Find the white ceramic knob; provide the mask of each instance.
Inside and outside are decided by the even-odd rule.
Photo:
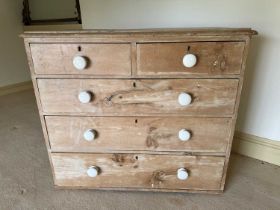
[[[90,177],[96,177],[98,174],[98,167],[94,166],[90,166],[87,171],[87,175]]]
[[[182,141],[187,141],[191,138],[191,134],[188,130],[184,129],[181,129],[178,134],[179,139]]]
[[[96,131],[92,129],[88,129],[90,130],[86,130],[83,135],[84,139],[87,141],[93,141],[96,137]]]
[[[87,64],[87,61],[85,57],[81,56],[75,56],[73,59],[73,63],[74,67],[78,70],[82,70],[86,68]]]
[[[83,91],[79,93],[78,98],[81,103],[89,103],[90,102],[92,98],[92,94],[88,91]]]
[[[186,169],[185,168],[181,168],[177,170],[177,178],[180,180],[187,180],[189,175]]]
[[[182,92],[184,93],[180,93],[178,97],[178,103],[183,106],[187,106],[187,105],[191,104],[192,100],[192,98],[190,94],[186,93]]]
[[[190,68],[196,65],[197,61],[197,59],[195,55],[193,54],[186,54],[183,58],[183,64],[185,67]]]

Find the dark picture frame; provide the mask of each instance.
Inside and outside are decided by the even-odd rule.
[[[29,2],[28,0],[23,0],[22,20],[22,21],[24,25],[40,25],[49,24],[64,23],[62,24],[69,23],[76,23],[81,24],[82,22],[81,15],[80,4],[79,0],[75,0],[76,4],[76,8],[77,16],[72,18],[53,19],[46,19],[32,20],[30,15]]]

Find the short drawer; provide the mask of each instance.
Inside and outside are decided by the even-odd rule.
[[[224,154],[226,150],[229,140],[229,136],[232,122],[231,118],[201,118],[167,117],[81,117],[59,116],[46,116],[45,118],[51,147],[52,151],[59,152],[104,152],[121,151],[125,152],[138,151],[168,151],[197,152],[211,152]]]
[[[223,157],[189,156],[159,155],[127,154],[98,154],[52,153],[51,157],[53,164],[55,180],[55,185],[63,187],[102,188],[120,188],[165,189],[182,190],[186,189],[199,190],[219,190],[223,171],[224,161]]]
[[[243,42],[193,42],[189,43],[145,43],[137,44],[137,75],[187,75],[191,74],[208,75],[215,75],[238,74],[240,73],[245,43]]]
[[[56,43],[41,44],[30,44],[31,53],[35,72],[37,74],[72,74],[95,75],[131,75],[131,49],[130,44],[78,44]]]
[[[97,116],[126,116],[161,115],[217,115],[229,115],[233,114],[239,79],[169,79],[123,80],[111,79],[113,80],[99,79],[37,79],[39,89],[41,102],[43,110],[46,114],[91,114]]]

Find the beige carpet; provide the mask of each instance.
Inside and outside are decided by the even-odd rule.
[[[249,209],[256,210],[273,210],[280,209],[280,169],[279,167],[248,158],[237,155],[232,155],[227,181],[225,194],[219,195],[169,193],[127,192],[96,191],[92,190],[57,190],[53,188],[52,178],[46,150],[44,143],[33,92],[31,90],[19,93],[0,97],[0,210],[29,209],[65,209],[69,210],[94,209],[98,210],[109,209],[119,209],[123,210],[142,209],[153,210],[170,209],[191,209],[195,210],[202,209],[236,209],[245,210]]]

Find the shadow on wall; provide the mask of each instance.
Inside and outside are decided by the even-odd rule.
[[[256,70],[260,60],[260,52],[262,52],[262,46],[264,46],[265,38],[263,35],[259,34],[258,35],[253,37],[251,40],[251,42],[248,56],[247,61],[244,78],[244,82],[241,96],[240,107],[239,111],[238,116],[237,124],[239,128],[243,128],[247,124],[248,116],[247,118],[247,113],[249,113],[249,107],[252,107],[253,99],[252,101],[253,96],[252,91],[253,93],[253,88],[257,85],[256,83],[259,71],[254,71]]]

